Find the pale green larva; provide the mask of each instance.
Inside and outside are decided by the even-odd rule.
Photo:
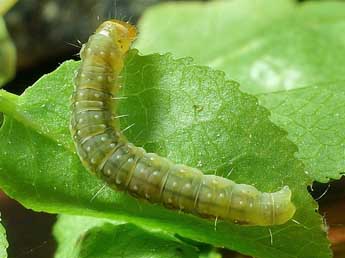
[[[118,76],[122,69],[124,57],[136,35],[135,27],[126,23],[115,20],[109,20],[100,25],[95,33],[83,47],[80,53],[82,62],[75,80],[76,87],[72,102],[71,132],[79,155],[82,162],[87,169],[95,173],[111,187],[118,190],[124,190],[138,198],[147,200],[153,203],[160,203],[169,208],[182,210],[186,212],[209,218],[216,218],[243,224],[256,225],[271,225],[282,224],[291,219],[295,211],[295,207],[291,201],[291,192],[287,186],[283,187],[280,191],[271,193],[262,193],[252,186],[243,184],[238,184],[228,179],[213,175],[205,175],[197,169],[183,165],[175,164],[171,161],[152,153],[146,153],[144,149],[135,146],[128,142],[120,130],[118,120],[115,113],[117,101],[115,97],[119,89]]]

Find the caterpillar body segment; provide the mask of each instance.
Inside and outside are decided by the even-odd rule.
[[[243,184],[238,184],[228,179],[213,175],[205,175],[198,169],[178,164],[152,153],[148,153],[143,149],[128,142],[121,132],[116,112],[116,94],[120,88],[118,80],[118,76],[123,67],[123,60],[136,35],[136,30],[132,25],[116,20],[109,20],[100,25],[95,33],[83,47],[80,54],[82,62],[75,79],[75,89],[72,99],[71,131],[79,157],[86,168],[90,171],[95,173],[114,189],[126,191],[137,198],[145,199],[153,203],[160,203],[169,208],[182,210],[186,212],[209,218],[217,218],[243,224],[264,226],[269,225],[283,224],[293,217],[295,208],[291,200],[291,192],[287,186],[276,192],[270,193],[262,193],[252,186]]]

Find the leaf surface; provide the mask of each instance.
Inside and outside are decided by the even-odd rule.
[[[77,258],[91,258],[95,257],[100,258],[126,257],[131,258],[141,257],[164,258],[198,258],[197,249],[193,247],[178,241],[173,237],[167,235],[163,232],[150,232],[142,229],[132,224],[127,224],[115,225],[103,219],[97,219],[88,217],[68,216],[61,216],[54,228],[54,234],[57,239],[59,246],[55,258],[62,258],[66,257]]]
[[[16,51],[14,46],[8,34],[5,24],[4,20],[0,17],[0,71],[0,88],[13,77],[15,73],[16,63]]]
[[[237,0],[233,1],[219,1],[207,3],[173,3],[157,5],[146,12],[139,24],[140,35],[135,46],[144,54],[160,52],[161,53],[171,52],[177,57],[192,56],[196,63],[210,66],[226,72],[228,76],[240,83],[243,90],[253,93],[259,93],[283,90],[306,86],[315,83],[328,82],[344,78],[345,69],[343,63],[343,56],[345,56],[345,3],[337,2],[310,2],[299,4],[289,0],[258,0],[254,2],[250,0]],[[159,22],[162,18],[166,22]]]
[[[294,142],[299,142],[299,152],[295,155],[306,163],[306,173],[312,173],[313,178],[321,182],[326,182],[331,178],[337,178],[345,173],[345,162],[344,158],[345,142],[345,135],[344,131],[345,125],[345,82],[338,81],[338,82],[287,91],[268,94],[264,94],[260,96],[260,103],[272,111],[272,121],[289,131],[289,138]]]

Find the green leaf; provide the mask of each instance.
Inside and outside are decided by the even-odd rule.
[[[186,238],[239,251],[260,258],[280,258],[303,257],[324,258],[330,256],[326,234],[321,229],[322,218],[314,211],[316,204],[305,189],[311,180],[304,173],[303,165],[294,156],[296,148],[286,137],[286,133],[270,122],[268,111],[258,105],[256,98],[239,91],[237,83],[225,79],[223,73],[204,67],[192,65],[190,59],[175,60],[169,55],[138,56],[133,50],[129,55],[123,75],[124,85],[122,92],[128,99],[121,100],[119,113],[131,115],[121,121],[123,128],[135,122],[135,126],[126,132],[126,136],[134,143],[177,162],[199,167],[204,172],[227,176],[239,183],[253,184],[262,191],[274,191],[285,185],[289,185],[293,193],[293,201],[297,207],[295,218],[300,224],[292,222],[279,226],[266,227],[246,227],[220,221],[215,225],[214,221],[166,209],[160,206],[138,201],[126,194],[103,188],[104,184],[86,172],[75,153],[68,130],[69,118],[69,101],[73,88],[72,82],[78,62],[67,62],[51,74],[43,77],[20,97],[0,90],[0,110],[6,114],[5,122],[0,132],[0,184],[7,194],[34,210],[92,216],[130,222],[149,228],[154,228],[176,233]]]
[[[0,0],[0,15],[4,15],[17,1],[18,0]]]
[[[210,251],[205,253],[201,253],[199,256],[199,258],[221,258],[223,257],[221,253],[220,253],[216,250],[210,250]]]
[[[14,46],[7,32],[4,20],[0,17],[0,71],[0,88],[8,81],[13,77],[15,73],[16,63],[16,51]]]
[[[254,2],[251,0],[235,0],[231,1],[224,1],[204,3],[198,2],[176,2],[160,4],[148,9],[139,22],[139,29],[140,35],[135,44],[141,53],[145,54],[158,52],[162,53],[171,52],[177,57],[192,56],[196,63],[201,64],[206,64],[224,71],[228,73],[232,79],[238,79],[242,78],[241,74],[237,74],[233,69],[240,69],[239,64],[230,62],[233,56],[241,56],[245,53],[260,46],[260,40],[256,38],[265,36],[261,32],[270,27],[288,14],[294,9],[293,1],[287,0],[258,0]],[[249,87],[254,86],[251,84],[245,84],[240,87]],[[229,63],[232,64],[229,68]]]
[[[269,92],[305,86],[317,82],[327,82],[344,78],[345,68],[343,64],[343,58],[345,54],[345,3],[335,2],[310,2],[294,6],[295,1],[283,0],[257,0],[254,5],[252,0],[237,0],[229,2],[225,1],[206,3],[180,3],[162,4],[148,10],[139,24],[140,34],[136,46],[142,53],[171,52],[178,56],[192,56],[197,63],[207,65],[224,71],[233,79],[241,83],[241,88],[248,92],[255,93]]]
[[[240,0],[228,2],[212,2],[208,4],[190,3],[163,4],[149,10],[141,21],[139,27],[140,35],[137,45],[141,52],[172,52],[178,56],[193,56],[198,63],[221,69],[240,82],[243,90],[253,93],[257,93],[261,103],[271,111],[273,121],[288,131],[289,137],[299,148],[298,156],[306,165],[306,172],[314,179],[321,182],[327,182],[330,178],[339,179],[345,170],[343,154],[345,139],[342,135],[344,116],[338,115],[345,112],[343,83],[345,71],[344,61],[345,51],[345,3],[327,2],[310,2],[294,6],[291,1],[284,1],[280,4],[275,1],[258,0],[254,3],[250,0]],[[303,90],[285,94],[285,90],[302,87]],[[258,93],[280,91],[272,95]],[[330,88],[334,89],[335,93],[330,92]],[[303,104],[305,108],[297,109]],[[164,23],[157,21],[165,19]],[[280,104],[284,99],[284,105]]]
[[[54,258],[62,258],[71,257],[72,254],[80,238],[84,236],[86,232],[94,227],[102,226],[105,223],[110,222],[105,219],[97,219],[90,217],[73,216],[65,215],[60,215],[54,227],[53,232],[55,238],[58,244],[56,253]],[[114,241],[113,245],[116,245],[116,242]]]
[[[265,106],[272,110],[272,121],[285,128],[290,132],[289,137],[292,141],[299,143],[299,152],[295,155],[306,163],[306,173],[312,172],[313,177],[322,182],[328,181],[330,177],[336,178],[345,173],[345,162],[344,158],[345,140],[345,134],[344,130],[345,126],[345,90],[345,81],[341,82],[339,82],[287,91],[260,95],[260,102]]]
[[[7,253],[6,249],[8,248],[8,243],[6,237],[6,233],[4,228],[1,223],[0,226],[0,257],[5,258],[7,258]]]
[[[196,248],[177,241],[174,237],[169,236],[162,232],[150,232],[142,229],[132,224],[127,224],[115,225],[105,220],[91,218],[87,217],[67,216],[61,216],[54,228],[54,234],[59,244],[58,250],[55,258],[63,258],[67,257],[76,258],[89,258],[94,257],[101,258],[124,257],[128,258],[135,257],[150,257],[154,258],[165,257],[173,258],[182,257],[190,258],[194,257],[198,257]]]

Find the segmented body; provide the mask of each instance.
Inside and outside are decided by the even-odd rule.
[[[145,150],[130,143],[120,131],[118,119],[116,117],[116,95],[119,89],[118,74],[122,71],[124,57],[136,35],[136,31],[134,27],[126,23],[115,20],[109,20],[102,24],[83,47],[80,53],[82,62],[75,80],[76,88],[72,100],[72,107],[71,130],[78,154],[85,167],[95,173],[114,189],[123,190],[138,198],[145,199],[153,203],[161,203],[170,208],[176,209],[206,217],[214,217],[240,223],[254,225],[271,225],[284,223],[294,215],[295,208],[291,201],[291,192],[287,186],[283,187],[280,191],[271,193],[262,193],[252,186],[243,184],[238,184],[228,179],[213,175],[205,175],[197,169],[178,164],[152,153],[146,153]]]

